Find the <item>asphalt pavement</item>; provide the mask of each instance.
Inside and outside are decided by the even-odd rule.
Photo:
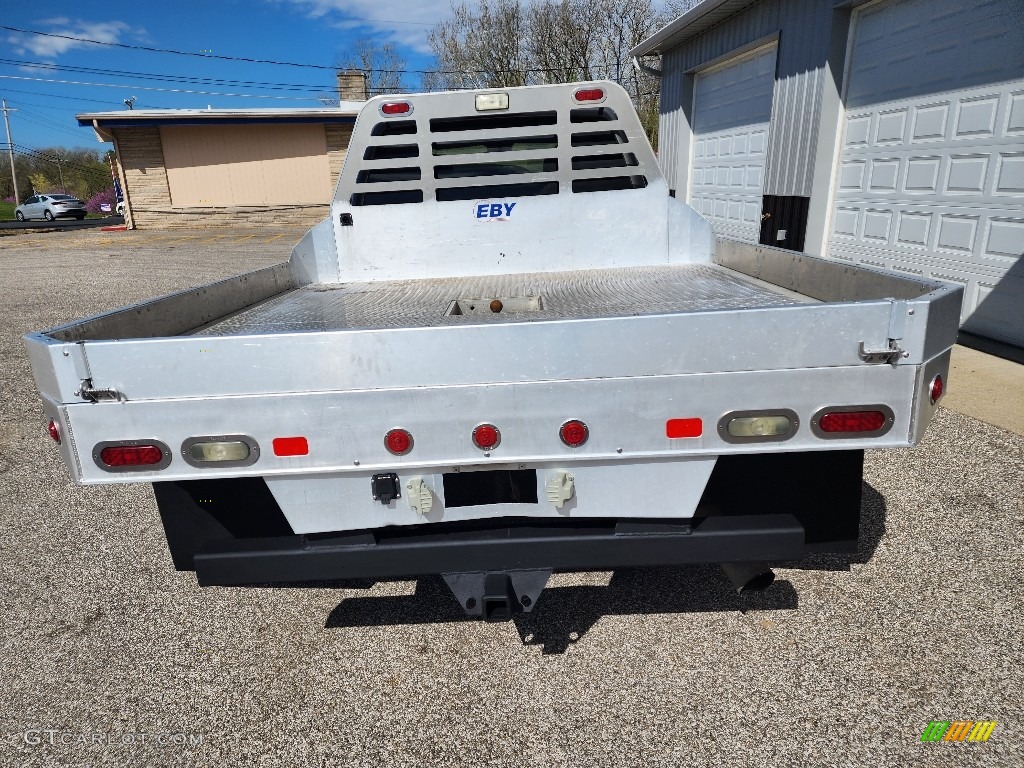
[[[920,448],[867,454],[860,553],[784,564],[769,591],[740,598],[716,567],[623,570],[610,574],[557,574],[529,616],[503,625],[465,621],[438,579],[382,584],[319,585],[313,588],[198,588],[192,574],[173,571],[149,486],[74,487],[46,433],[20,335],[76,318],[283,260],[297,231],[179,234],[81,232],[62,237],[31,235],[0,238],[0,522],[0,648],[0,732],[8,739],[0,763],[31,766],[144,765],[867,766],[1015,766],[1024,764],[1024,686],[1021,555],[1024,544],[1024,437],[942,408]],[[921,743],[920,735],[931,720],[997,720],[987,743]],[[772,489],[750,488],[752,504]]]
[[[124,224],[124,218],[119,215],[99,218],[86,218],[81,220],[65,218],[57,219],[50,221],[43,220],[11,221],[0,221],[0,230],[8,233],[12,231],[59,231],[89,229],[93,229],[105,226],[119,225]]]

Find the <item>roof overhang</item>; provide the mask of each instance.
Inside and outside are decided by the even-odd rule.
[[[131,110],[77,114],[76,119],[79,126],[89,126],[93,128],[99,141],[108,142],[113,140],[112,128],[138,127],[205,125],[294,124],[352,124],[364,102],[343,102],[339,107],[302,109],[240,109],[200,110],[178,109],[156,110]]]
[[[630,55],[636,57],[662,54],[678,46],[708,29],[752,5],[759,0],[702,0],[689,10],[643,41],[630,51]]]

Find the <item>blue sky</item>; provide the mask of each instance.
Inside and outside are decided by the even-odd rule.
[[[27,147],[74,146],[103,149],[90,129],[76,127],[75,113],[124,109],[123,100],[135,96],[135,108],[229,108],[319,106],[316,93],[337,91],[332,70],[227,61],[90,44],[0,29],[0,95],[17,111],[10,115],[14,145]],[[95,3],[41,4],[0,0],[0,25],[114,43],[326,66],[330,67],[345,56],[353,40],[362,37],[395,42],[412,70],[430,68],[432,60],[426,40],[430,28],[450,14],[449,0],[217,0],[168,3]],[[215,78],[299,87],[297,91],[247,85],[204,85],[151,79],[140,74]],[[180,89],[285,98],[261,98],[179,93],[151,89]],[[407,74],[406,87],[417,88],[420,74]],[[0,133],[0,141],[6,150],[6,136]]]

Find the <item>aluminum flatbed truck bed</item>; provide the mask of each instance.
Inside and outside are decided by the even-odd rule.
[[[706,221],[669,193],[625,92],[609,83],[376,98],[360,114],[328,218],[308,232],[286,263],[25,337],[50,430],[77,483],[153,482],[175,567],[194,570],[205,586],[353,578],[390,579],[442,573],[467,613],[494,619],[532,608],[551,571],[702,562],[748,564],[857,547],[863,449],[914,445],[920,440],[941,394],[960,315],[960,288],[715,237]]]

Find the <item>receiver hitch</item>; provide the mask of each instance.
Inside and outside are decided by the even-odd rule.
[[[514,614],[531,611],[544,588],[552,571],[551,569],[524,570],[492,572],[444,573],[443,578],[467,615],[489,621],[508,621]]]

